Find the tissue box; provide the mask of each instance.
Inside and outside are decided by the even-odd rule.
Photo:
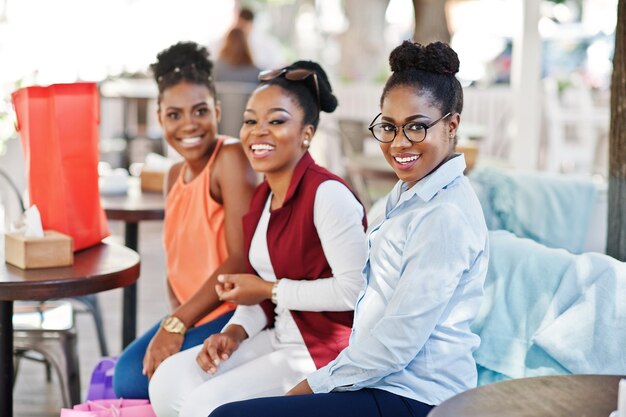
[[[152,170],[143,169],[140,174],[141,188],[142,191],[151,192],[163,192],[165,172]]]
[[[44,232],[44,238],[25,237],[23,233],[7,233],[5,236],[5,262],[23,269],[40,268],[67,266],[73,264],[73,259],[72,238],[64,234],[54,231],[49,230]]]

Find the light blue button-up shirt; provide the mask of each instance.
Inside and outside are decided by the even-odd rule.
[[[433,405],[477,385],[476,365],[471,353],[479,346],[479,337],[470,331],[470,325],[479,310],[488,263],[488,233],[480,204],[467,178],[463,176],[465,162],[462,155],[457,155],[408,190],[406,183],[398,182],[388,196],[384,217],[373,225],[368,236],[369,255],[362,273],[366,283],[357,301],[353,329],[349,344],[334,360],[307,377],[313,392],[351,391],[363,388],[377,388]]]

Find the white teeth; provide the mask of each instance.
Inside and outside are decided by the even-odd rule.
[[[182,144],[185,145],[192,145],[200,143],[202,139],[200,138],[202,137],[193,137],[189,138],[185,138],[181,139]]]
[[[250,149],[253,151],[270,151],[275,149],[275,147],[271,145],[267,144],[254,144],[250,146]]]
[[[419,156],[420,155],[412,155],[414,156],[406,157],[394,157],[394,159],[398,162],[403,164],[406,163],[417,160]]]

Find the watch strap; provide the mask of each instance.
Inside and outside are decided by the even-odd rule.
[[[275,304],[276,306],[278,303],[278,290],[279,280],[278,280],[273,284],[271,292],[271,302]]]

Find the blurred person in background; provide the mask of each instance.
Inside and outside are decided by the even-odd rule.
[[[215,81],[220,82],[244,82],[257,84],[259,69],[254,64],[245,34],[242,29],[234,28],[227,34],[214,66],[213,73]]]
[[[242,7],[239,11],[231,29],[240,29],[246,37],[253,62],[260,70],[267,69],[279,68],[286,65],[286,59],[283,52],[281,44],[275,37],[260,29],[258,24],[255,24],[255,14],[250,8]],[[211,51],[221,51],[228,37],[228,35],[218,43],[210,46]]]

